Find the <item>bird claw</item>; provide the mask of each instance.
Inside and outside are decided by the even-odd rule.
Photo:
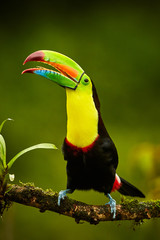
[[[106,195],[109,197],[110,201],[104,205],[110,205],[111,210],[111,214],[113,214],[113,219],[117,218],[116,217],[116,201],[109,195],[111,194]]]
[[[61,200],[65,200],[63,199],[68,196],[66,196],[67,193],[71,193],[74,191],[70,189],[65,189],[67,190],[62,190],[59,192],[58,199],[58,206],[60,206],[61,202]]]
[[[59,192],[58,199],[58,206],[60,206],[61,202],[62,199],[63,201],[66,196],[66,190],[62,190]]]

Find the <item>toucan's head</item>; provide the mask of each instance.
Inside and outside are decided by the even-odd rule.
[[[53,67],[53,69],[48,69],[43,67],[39,67],[27,69],[22,72],[22,74],[25,73],[32,73],[40,75],[52,81],[65,88],[68,88],[74,90],[78,89],[81,90],[85,91],[89,90],[89,92],[92,88],[92,84],[90,78],[85,74],[83,69],[74,61],[68,57],[64,55],[54,51],[45,50],[41,50],[33,53],[28,56],[24,62],[24,64],[27,62],[32,61],[41,62],[49,65]]]
[[[69,142],[78,147],[84,147],[88,146],[94,142],[98,135],[98,114],[99,102],[97,97],[95,88],[90,78],[85,74],[83,69],[75,62],[71,59],[66,56],[61,54],[54,51],[40,50],[42,51],[37,51],[29,55],[24,62],[24,63],[31,61],[41,62],[50,65],[53,69],[48,69],[43,67],[39,67],[27,69],[21,73],[32,73],[40,75],[52,81],[65,88],[66,88],[67,100],[66,106],[67,110],[67,138]]]

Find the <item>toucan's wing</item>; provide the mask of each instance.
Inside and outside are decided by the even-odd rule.
[[[116,169],[118,165],[118,156],[116,148],[112,140],[108,137],[104,138],[103,137],[101,141],[100,142],[99,147],[101,150],[101,152],[103,156],[103,158],[107,165],[113,165],[114,169]]]

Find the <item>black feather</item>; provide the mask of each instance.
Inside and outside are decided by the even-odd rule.
[[[137,197],[145,198],[145,196],[141,191],[131,184],[122,178],[120,177],[122,185],[121,185],[120,189],[117,190],[123,195]]]

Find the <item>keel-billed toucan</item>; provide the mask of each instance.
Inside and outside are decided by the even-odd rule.
[[[84,190],[93,189],[97,191],[102,192],[110,199],[109,204],[111,208],[111,213],[113,213],[113,219],[116,215],[116,202],[110,195],[111,192],[117,190],[122,194],[131,196],[144,197],[144,194],[138,189],[116,174],[116,170],[118,163],[118,157],[116,148],[104,125],[100,111],[100,104],[96,90],[93,82],[79,65],[71,59],[64,55],[53,51],[42,50],[30,54],[26,59],[24,63],[31,61],[35,61],[45,63],[55,68],[53,69],[48,69],[43,67],[31,68],[23,71],[23,73],[34,73],[42,76],[58,84],[66,89],[67,101],[66,105],[67,111],[67,133],[64,141],[62,151],[63,149],[64,158],[67,162],[67,189],[59,192],[58,205],[60,205],[61,201],[65,197],[67,193],[73,193],[75,189]]]

